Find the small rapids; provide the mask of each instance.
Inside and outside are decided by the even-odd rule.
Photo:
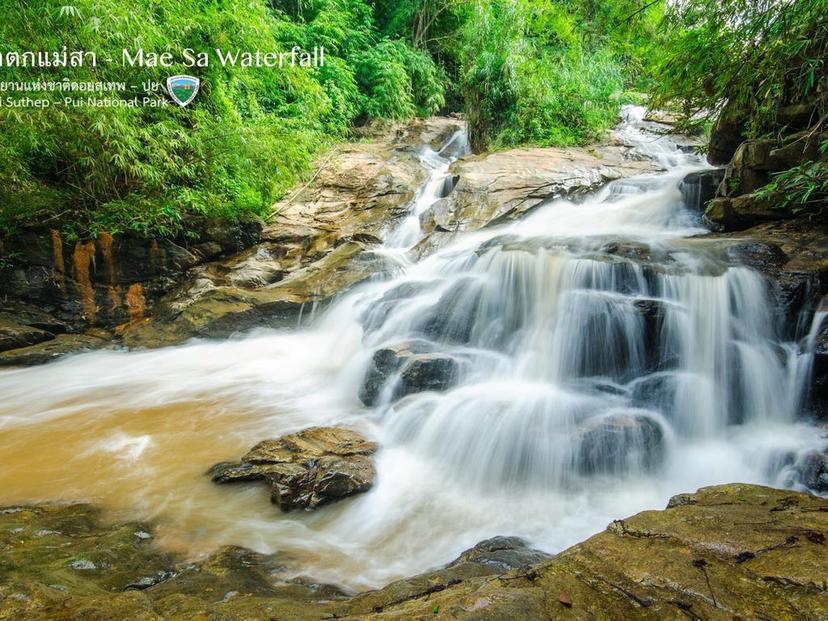
[[[440,152],[422,152],[429,178],[406,218],[389,230],[382,253],[394,264],[389,274],[353,289],[309,325],[295,330],[260,330],[227,342],[197,342],[153,352],[92,352],[42,367],[0,372],[1,503],[62,499],[97,501],[115,519],[156,519],[163,544],[196,555],[230,543],[283,554],[293,572],[358,589],[370,588],[445,563],[487,536],[517,535],[546,551],[558,551],[604,528],[612,520],[648,508],[663,508],[669,496],[707,485],[738,481],[790,487],[795,456],[824,442],[801,414],[811,360],[808,348],[825,313],[790,335],[762,275],[732,259],[726,242],[694,237],[705,232],[696,214],[686,208],[678,185],[686,174],[706,168],[702,160],[648,130],[641,109],[630,107],[618,131],[623,140],[660,164],[665,172],[616,181],[583,201],[553,200],[516,222],[461,235],[425,259],[413,261],[411,251],[422,237],[418,218],[453,186],[448,164],[468,151],[461,133]],[[240,457],[253,443],[310,425],[352,425],[380,441],[377,485],[368,493],[312,513],[281,514],[256,487],[215,486],[202,475],[213,462]],[[403,367],[382,375],[367,408],[360,400],[375,351],[404,346],[424,360],[440,360],[442,391],[416,391],[406,384]]]

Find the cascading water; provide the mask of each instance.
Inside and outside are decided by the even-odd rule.
[[[513,224],[467,234],[389,279],[370,282],[349,293],[306,330],[264,330],[227,342],[202,342],[154,352],[96,352],[38,368],[0,373],[0,439],[8,449],[0,484],[2,502],[61,498],[92,498],[119,516],[159,519],[165,543],[196,552],[224,542],[289,553],[297,572],[360,589],[441,564],[487,536],[520,535],[544,550],[557,551],[602,529],[613,519],[647,508],[661,508],[672,494],[732,480],[787,486],[792,455],[824,443],[807,423],[797,421],[810,362],[796,342],[787,340],[762,275],[732,261],[725,242],[692,237],[705,231],[683,204],[678,182],[689,172],[703,168],[701,160],[647,130],[640,108],[628,108],[622,137],[668,171],[615,182],[582,202],[555,200]],[[281,514],[264,503],[259,489],[213,487],[201,474],[214,461],[236,457],[254,442],[314,424],[347,424],[363,429],[380,440],[377,486],[370,492],[312,514]],[[425,152],[432,172],[409,217],[389,233],[385,251],[400,258],[420,238],[418,216],[444,193],[450,156]],[[366,398],[365,377],[376,371],[375,352],[384,348],[408,356],[375,376],[375,392]],[[462,137],[456,136],[454,154],[463,153]],[[420,385],[409,376],[415,359]],[[367,411],[357,395],[373,404]]]

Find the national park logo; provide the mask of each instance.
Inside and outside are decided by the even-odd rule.
[[[168,93],[171,99],[180,106],[184,107],[193,101],[198,92],[200,84],[200,79],[192,76],[184,75],[180,75],[167,78],[167,87]]]

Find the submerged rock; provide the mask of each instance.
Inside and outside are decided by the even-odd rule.
[[[809,452],[800,459],[796,465],[796,469],[800,483],[813,492],[823,494],[828,492],[828,454],[814,450]]]
[[[271,501],[285,511],[297,509],[311,509],[370,489],[374,482],[375,470],[371,457],[377,451],[377,445],[354,431],[335,427],[315,427],[276,439],[260,442],[238,462],[223,462],[215,465],[207,472],[215,483],[263,481],[271,487]]]
[[[633,472],[650,469],[662,462],[664,454],[664,433],[660,425],[652,418],[642,415],[613,415],[591,420],[581,429],[576,440],[577,469],[583,474]]]

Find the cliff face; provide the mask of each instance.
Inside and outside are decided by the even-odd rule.
[[[189,563],[154,546],[152,528],[146,524],[102,525],[98,511],[89,505],[11,507],[0,510],[0,618],[29,619],[262,619],[498,619],[517,621],[620,619],[765,619],[784,620],[828,619],[828,501],[805,494],[736,483],[675,496],[664,511],[649,511],[611,523],[605,531],[553,557],[531,550],[515,538],[497,538],[479,544],[442,569],[392,583],[381,590],[350,596],[333,586],[281,577],[289,560],[234,547],[223,548],[201,563]]]

